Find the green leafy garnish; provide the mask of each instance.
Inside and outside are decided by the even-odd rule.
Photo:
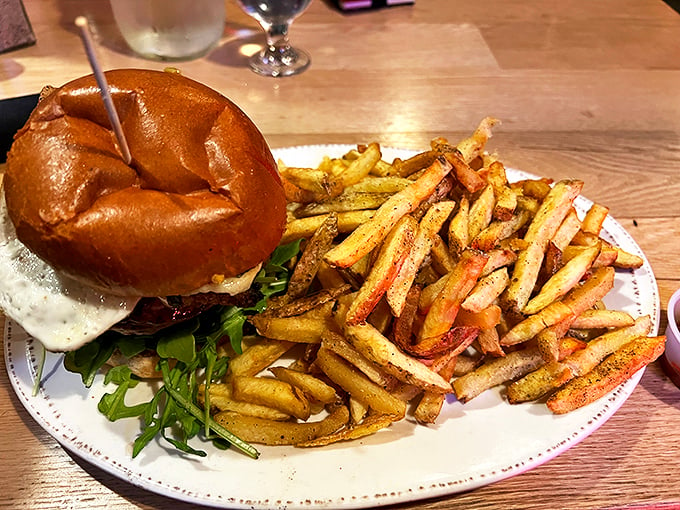
[[[126,365],[109,369],[104,378],[104,384],[116,385],[115,391],[103,395],[98,405],[99,411],[112,421],[124,418],[140,418],[141,432],[134,442],[132,456],[136,457],[144,447],[156,437],[160,437],[180,451],[190,455],[205,456],[206,452],[196,449],[189,445],[190,440],[200,434],[220,449],[233,446],[252,458],[257,458],[260,454],[254,447],[238,438],[216,422],[210,415],[209,387],[211,383],[220,380],[228,370],[228,358],[218,356],[218,343],[227,336],[234,351],[241,354],[245,326],[249,316],[263,311],[270,297],[286,290],[289,274],[285,264],[299,252],[299,241],[277,248],[255,278],[255,284],[263,296],[254,306],[246,308],[232,306],[214,307],[193,320],[165,329],[154,335],[128,336],[110,331],[75,351],[67,353],[63,359],[66,370],[80,374],[83,382],[87,387],[91,386],[97,373],[116,350],[129,358],[148,349],[155,350],[160,358],[158,368],[162,374],[162,384],[150,401],[129,406],[125,401],[128,390],[136,386],[140,381]],[[202,409],[196,402],[200,384],[205,384],[205,401]]]

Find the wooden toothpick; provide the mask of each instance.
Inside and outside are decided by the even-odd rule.
[[[128,165],[131,164],[132,159],[127,141],[124,135],[118,114],[113,103],[110,93],[108,83],[98,61],[91,36],[87,19],[83,16],[78,16],[75,21],[75,25],[79,28],[82,41],[89,61],[99,88],[107,113],[122,154],[124,160]]]

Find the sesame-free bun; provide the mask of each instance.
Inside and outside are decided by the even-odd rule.
[[[129,167],[123,160],[93,76],[85,76],[60,87],[41,100],[22,129],[17,134],[8,156],[4,188],[9,214],[21,241],[56,269],[91,286],[123,295],[159,296],[187,294],[221,276],[233,277],[264,261],[279,243],[285,224],[285,197],[275,162],[261,132],[237,106],[216,91],[174,72],[124,69],[105,73],[133,159]]]

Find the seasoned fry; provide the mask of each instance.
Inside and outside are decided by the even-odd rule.
[[[394,195],[379,208],[373,218],[358,227],[341,243],[327,253],[325,259],[330,265],[340,267],[349,267],[373,249],[383,240],[394,225],[405,215],[413,211],[436,187],[439,183],[451,170],[451,165],[441,159],[437,159],[421,176],[408,187]]]
[[[326,404],[330,404],[336,401],[337,396],[333,388],[319,379],[310,374],[305,373],[293,370],[283,367],[273,367],[268,370],[278,379],[288,383],[302,390],[307,395],[316,401]]]
[[[343,192],[343,193],[331,199],[320,202],[316,202],[308,203],[294,211],[294,217],[299,218],[310,217],[335,212],[344,212],[377,209],[393,194],[389,192],[363,192],[359,193],[355,192]]]
[[[309,401],[302,391],[296,387],[286,382],[271,378],[250,376],[237,376],[232,378],[232,392],[233,398],[240,401],[253,403],[273,408],[302,420],[307,420],[311,414]]]
[[[311,237],[318,228],[323,224],[328,215],[319,215],[305,218],[296,219],[288,222],[281,241],[284,244],[298,239]],[[359,226],[366,223],[376,214],[376,210],[361,210],[359,211],[353,211],[337,213],[337,224],[338,232],[344,233],[353,231]]]
[[[437,203],[430,208],[418,225],[411,249],[396,277],[388,289],[386,297],[394,315],[398,317],[401,313],[405,304],[407,295],[415,280],[417,272],[432,248],[435,236],[442,227],[455,206],[455,202],[447,201]]]
[[[336,432],[296,444],[297,447],[313,447],[324,446],[343,441],[347,441],[361,438],[375,433],[387,427],[401,418],[395,416],[379,414],[375,414],[368,417],[361,423],[344,428]]]
[[[229,360],[228,378],[241,375],[248,376],[252,376],[263,370],[276,361],[295,345],[291,342],[262,338],[256,343],[246,349],[246,350],[241,354]]]
[[[449,223],[448,235],[449,249],[454,256],[458,257],[468,247],[470,242],[469,233],[469,200],[465,195],[460,199],[458,211]]]
[[[403,353],[391,342],[369,324],[347,326],[346,332],[352,345],[367,358],[401,381],[417,386],[428,391],[450,392],[451,385],[439,375],[431,370],[421,362]]]
[[[519,311],[523,309],[529,299],[538,275],[548,241],[552,238],[567,214],[571,209],[572,202],[580,192],[583,186],[583,181],[570,180],[557,183],[548,194],[530,224],[524,239],[529,245],[525,250],[521,251],[515,264],[510,284],[504,296],[506,306]]]
[[[344,426],[349,420],[349,412],[345,406],[339,406],[332,411],[330,415],[320,421],[303,423],[297,422],[283,422],[241,415],[237,413],[226,411],[216,414],[214,419],[228,430],[247,442],[269,445],[293,445],[313,440],[317,437],[330,434]]]
[[[635,374],[640,369],[656,359],[664,352],[666,336],[647,337],[642,336],[628,343],[616,351],[590,372],[571,381],[550,397],[547,402],[548,408],[556,414],[563,414],[584,406],[595,401]]]
[[[634,318],[627,312],[616,310],[602,310],[593,309],[582,312],[572,323],[570,328],[579,329],[591,329],[614,328],[629,326],[635,322]]]
[[[495,197],[492,185],[486,185],[483,189],[479,196],[470,206],[469,221],[469,238],[474,239],[485,229],[489,226],[493,217],[493,212],[495,204]]]
[[[581,285],[574,288],[560,301],[554,302],[518,324],[501,339],[501,345],[514,345],[531,339],[543,329],[566,320],[572,321],[584,311],[590,308],[613,288],[614,276],[614,268],[598,268],[588,280]]]
[[[364,374],[331,351],[322,347],[317,354],[317,363],[320,369],[336,384],[353,397],[379,413],[397,416],[403,418],[406,411],[405,403],[392,395],[384,389],[367,378]]]
[[[582,232],[599,235],[603,224],[609,212],[607,207],[594,203],[587,212],[583,220],[581,228]]]
[[[368,316],[395,280],[411,250],[417,226],[416,220],[407,215],[400,219],[397,224],[388,235],[369,274],[354,300],[351,304],[347,313],[346,320],[347,324],[354,325],[365,321]]]
[[[277,409],[248,402],[239,401],[233,398],[231,384],[216,384],[214,383],[210,385],[210,406],[216,408],[220,411],[232,411],[243,415],[257,417],[272,420],[281,421],[290,419],[290,415]],[[199,404],[203,407],[205,399],[205,385],[200,385],[197,397]]]
[[[529,348],[512,352],[503,357],[491,359],[472,372],[454,380],[453,387],[457,398],[460,402],[465,403],[490,388],[522,376],[536,369],[544,363],[543,359],[537,348]]]
[[[326,332],[335,328],[335,323],[331,317],[316,317],[308,315],[312,312],[308,312],[300,316],[286,317],[273,317],[263,314],[257,315],[251,318],[251,321],[256,328],[261,336],[271,339],[303,343],[320,343],[322,335]]]
[[[552,302],[560,298],[564,295],[579,282],[590,268],[600,252],[600,246],[596,245],[587,248],[577,256],[571,259],[546,282],[541,289],[538,295],[531,299],[522,311],[526,314],[530,315],[536,313]]]
[[[444,287],[434,300],[426,316],[418,335],[420,340],[430,337],[437,337],[446,333],[453,324],[461,304],[477,282],[488,258],[483,253],[470,250],[466,250],[462,255],[460,260],[447,279]]]
[[[507,286],[509,282],[509,277],[507,268],[503,267],[479,279],[478,281],[461,304],[462,309],[472,312],[478,312],[490,306],[501,294]]]
[[[291,301],[305,296],[311,285],[316,275],[323,256],[330,248],[332,243],[338,232],[338,219],[336,214],[329,214],[307,243],[300,257],[290,278],[285,296],[285,301]]]

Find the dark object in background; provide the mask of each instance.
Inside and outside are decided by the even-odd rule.
[[[39,94],[33,94],[35,95],[23,96],[0,101],[0,163],[4,163],[6,159],[6,155],[10,148],[13,140],[14,135],[26,122],[30,114],[38,102]]]
[[[24,8],[22,0],[0,0],[0,53],[17,49],[34,44],[36,39]]]
[[[341,10],[346,11],[365,9],[372,9],[392,6],[410,4],[415,3],[415,0],[335,0],[336,4]]]

